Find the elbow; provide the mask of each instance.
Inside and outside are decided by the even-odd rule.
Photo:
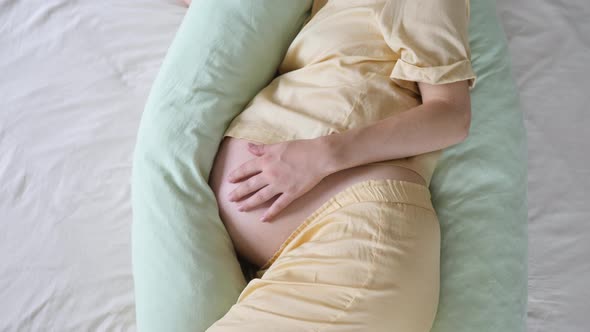
[[[463,105],[460,107],[460,119],[459,123],[461,123],[461,126],[459,130],[459,142],[466,140],[469,135],[471,124],[471,108],[470,103],[465,104],[467,105]]]
[[[461,136],[460,134],[459,139],[458,143],[465,141],[468,138],[469,134],[469,129],[465,129],[461,131]]]
[[[467,139],[469,135],[471,124],[471,109],[470,102],[466,102],[462,103],[443,101],[441,105],[437,106],[444,108],[449,116],[450,121],[452,121],[453,127],[453,131],[455,135],[455,144],[459,143]]]

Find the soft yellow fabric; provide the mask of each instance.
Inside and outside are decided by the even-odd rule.
[[[268,144],[293,139],[313,138],[364,126],[419,105],[421,101],[416,81],[437,84],[469,79],[471,87],[476,81],[471,65],[468,38],[469,2],[458,0],[330,0],[317,11],[322,3],[314,2],[314,14],[291,44],[279,68],[278,76],[251,101],[244,111],[232,120],[224,135],[243,138]],[[442,149],[410,157],[373,163],[399,165],[413,170],[422,176],[428,185]],[[404,142],[391,142],[398,145]]]
[[[244,332],[277,331],[283,332],[318,331],[425,332],[430,330],[437,310],[439,291],[439,279],[440,231],[438,218],[432,204],[429,189],[418,183],[389,179],[359,181],[337,193],[316,210],[296,229],[264,267],[258,273],[258,277],[249,282],[240,295],[236,304],[206,332]]]

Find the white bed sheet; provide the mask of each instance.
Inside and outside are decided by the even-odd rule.
[[[135,331],[130,251],[131,210],[129,201],[131,160],[139,119],[153,79],[185,11],[179,0],[78,1],[58,0],[0,1],[0,331]],[[590,155],[590,89],[590,3],[586,0],[557,1],[499,0],[498,10],[508,37],[528,132],[529,148],[529,257],[529,331],[555,331],[580,332],[590,330],[589,300],[590,255]]]
[[[498,11],[508,38],[515,76],[519,90],[528,133],[529,159],[528,194],[529,216],[529,279],[528,330],[532,332],[590,332],[590,40],[590,0],[557,1],[553,0],[498,0]]]
[[[2,0],[0,7],[0,331],[135,331],[134,303],[131,267],[130,231],[131,227],[130,186],[131,159],[140,117],[151,85],[172,38],[186,11],[179,0],[78,1],[56,0],[22,1]]]

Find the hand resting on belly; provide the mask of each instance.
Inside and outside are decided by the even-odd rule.
[[[295,199],[268,222],[263,222],[258,219],[269,209],[279,196],[277,195],[265,202],[246,211],[239,211],[237,206],[257,192],[253,192],[232,203],[227,196],[243,182],[230,183],[228,179],[229,174],[246,162],[258,157],[248,150],[248,143],[252,141],[227,136],[222,140],[211,171],[209,182],[218,202],[219,214],[231,238],[237,253],[260,268],[279,248],[283,242],[306,218],[338,192],[357,182],[370,179],[398,179],[418,183],[423,183],[423,179],[416,173],[405,168],[391,165],[363,165],[338,171],[325,177],[309,190],[302,195]]]

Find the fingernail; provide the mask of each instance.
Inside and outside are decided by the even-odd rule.
[[[266,222],[267,221],[267,217],[266,216],[262,216],[259,220],[263,222]]]

